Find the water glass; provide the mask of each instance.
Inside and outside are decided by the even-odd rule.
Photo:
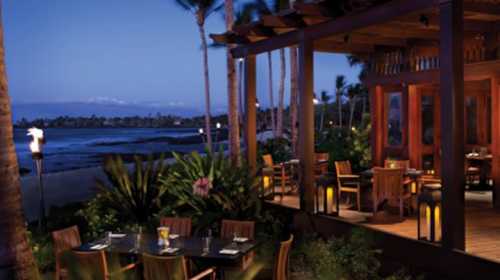
[[[210,252],[211,238],[212,237],[204,237],[203,240],[203,252],[204,254],[208,254]]]
[[[107,231],[105,235],[105,245],[110,246],[112,243],[112,233],[111,231]]]

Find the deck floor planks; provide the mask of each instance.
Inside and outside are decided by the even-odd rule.
[[[470,254],[495,261],[500,263],[500,211],[491,207],[491,203],[486,199],[478,200],[476,196],[466,196],[466,252]],[[350,222],[359,223],[367,227],[409,238],[417,239],[417,221],[416,216],[406,218],[403,222],[394,224],[371,224],[366,222],[366,218],[371,216],[371,213],[363,212],[358,212],[353,210],[341,209],[340,217]],[[299,208],[299,200],[298,196],[288,195],[282,198],[276,197],[272,203],[292,208]]]

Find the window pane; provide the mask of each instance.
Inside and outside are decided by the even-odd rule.
[[[389,100],[388,105],[389,103],[388,118],[388,144],[391,146],[397,146],[402,144],[402,130],[401,126],[402,122],[402,97],[400,91],[395,93],[389,93],[388,96]]]
[[[434,111],[433,96],[423,95],[421,100],[422,128],[422,143],[425,145],[432,145],[434,137]]]
[[[473,97],[467,97],[466,100],[466,129],[467,133],[466,137],[467,141],[467,144],[477,144],[477,100]]]

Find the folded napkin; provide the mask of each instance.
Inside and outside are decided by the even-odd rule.
[[[180,249],[178,248],[169,248],[171,247],[160,250],[160,254],[165,254],[163,253],[172,254],[178,251]]]
[[[239,251],[238,250],[230,249],[223,249],[219,251],[219,254],[228,255],[234,255],[238,254]]]
[[[170,234],[169,237],[169,239],[174,239],[179,238],[179,234]]]
[[[109,246],[106,244],[98,244],[91,246],[90,249],[93,250],[101,250],[106,248]]]
[[[109,235],[111,236],[109,237],[114,238],[122,238],[126,236],[126,234],[113,233]]]
[[[233,239],[234,242],[241,243],[247,242],[249,239],[245,237],[237,237]]]

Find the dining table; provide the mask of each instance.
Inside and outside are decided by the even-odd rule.
[[[465,155],[465,159],[468,161],[468,165],[471,166],[476,166],[478,167],[480,171],[479,186],[485,188],[489,187],[488,186],[488,174],[490,173],[491,167],[492,158],[493,158],[492,154],[478,153],[473,152]]]
[[[84,244],[74,250],[84,251],[103,250],[107,252],[112,253],[137,257],[145,253],[158,256],[184,256],[191,259],[201,261],[212,266],[221,267],[227,267],[237,265],[244,256],[257,248],[260,242],[243,238],[238,238],[234,240],[230,240],[211,237],[209,243],[202,237],[180,237],[170,238],[168,247],[159,245],[158,238],[156,234],[115,234],[113,238],[105,238]]]

